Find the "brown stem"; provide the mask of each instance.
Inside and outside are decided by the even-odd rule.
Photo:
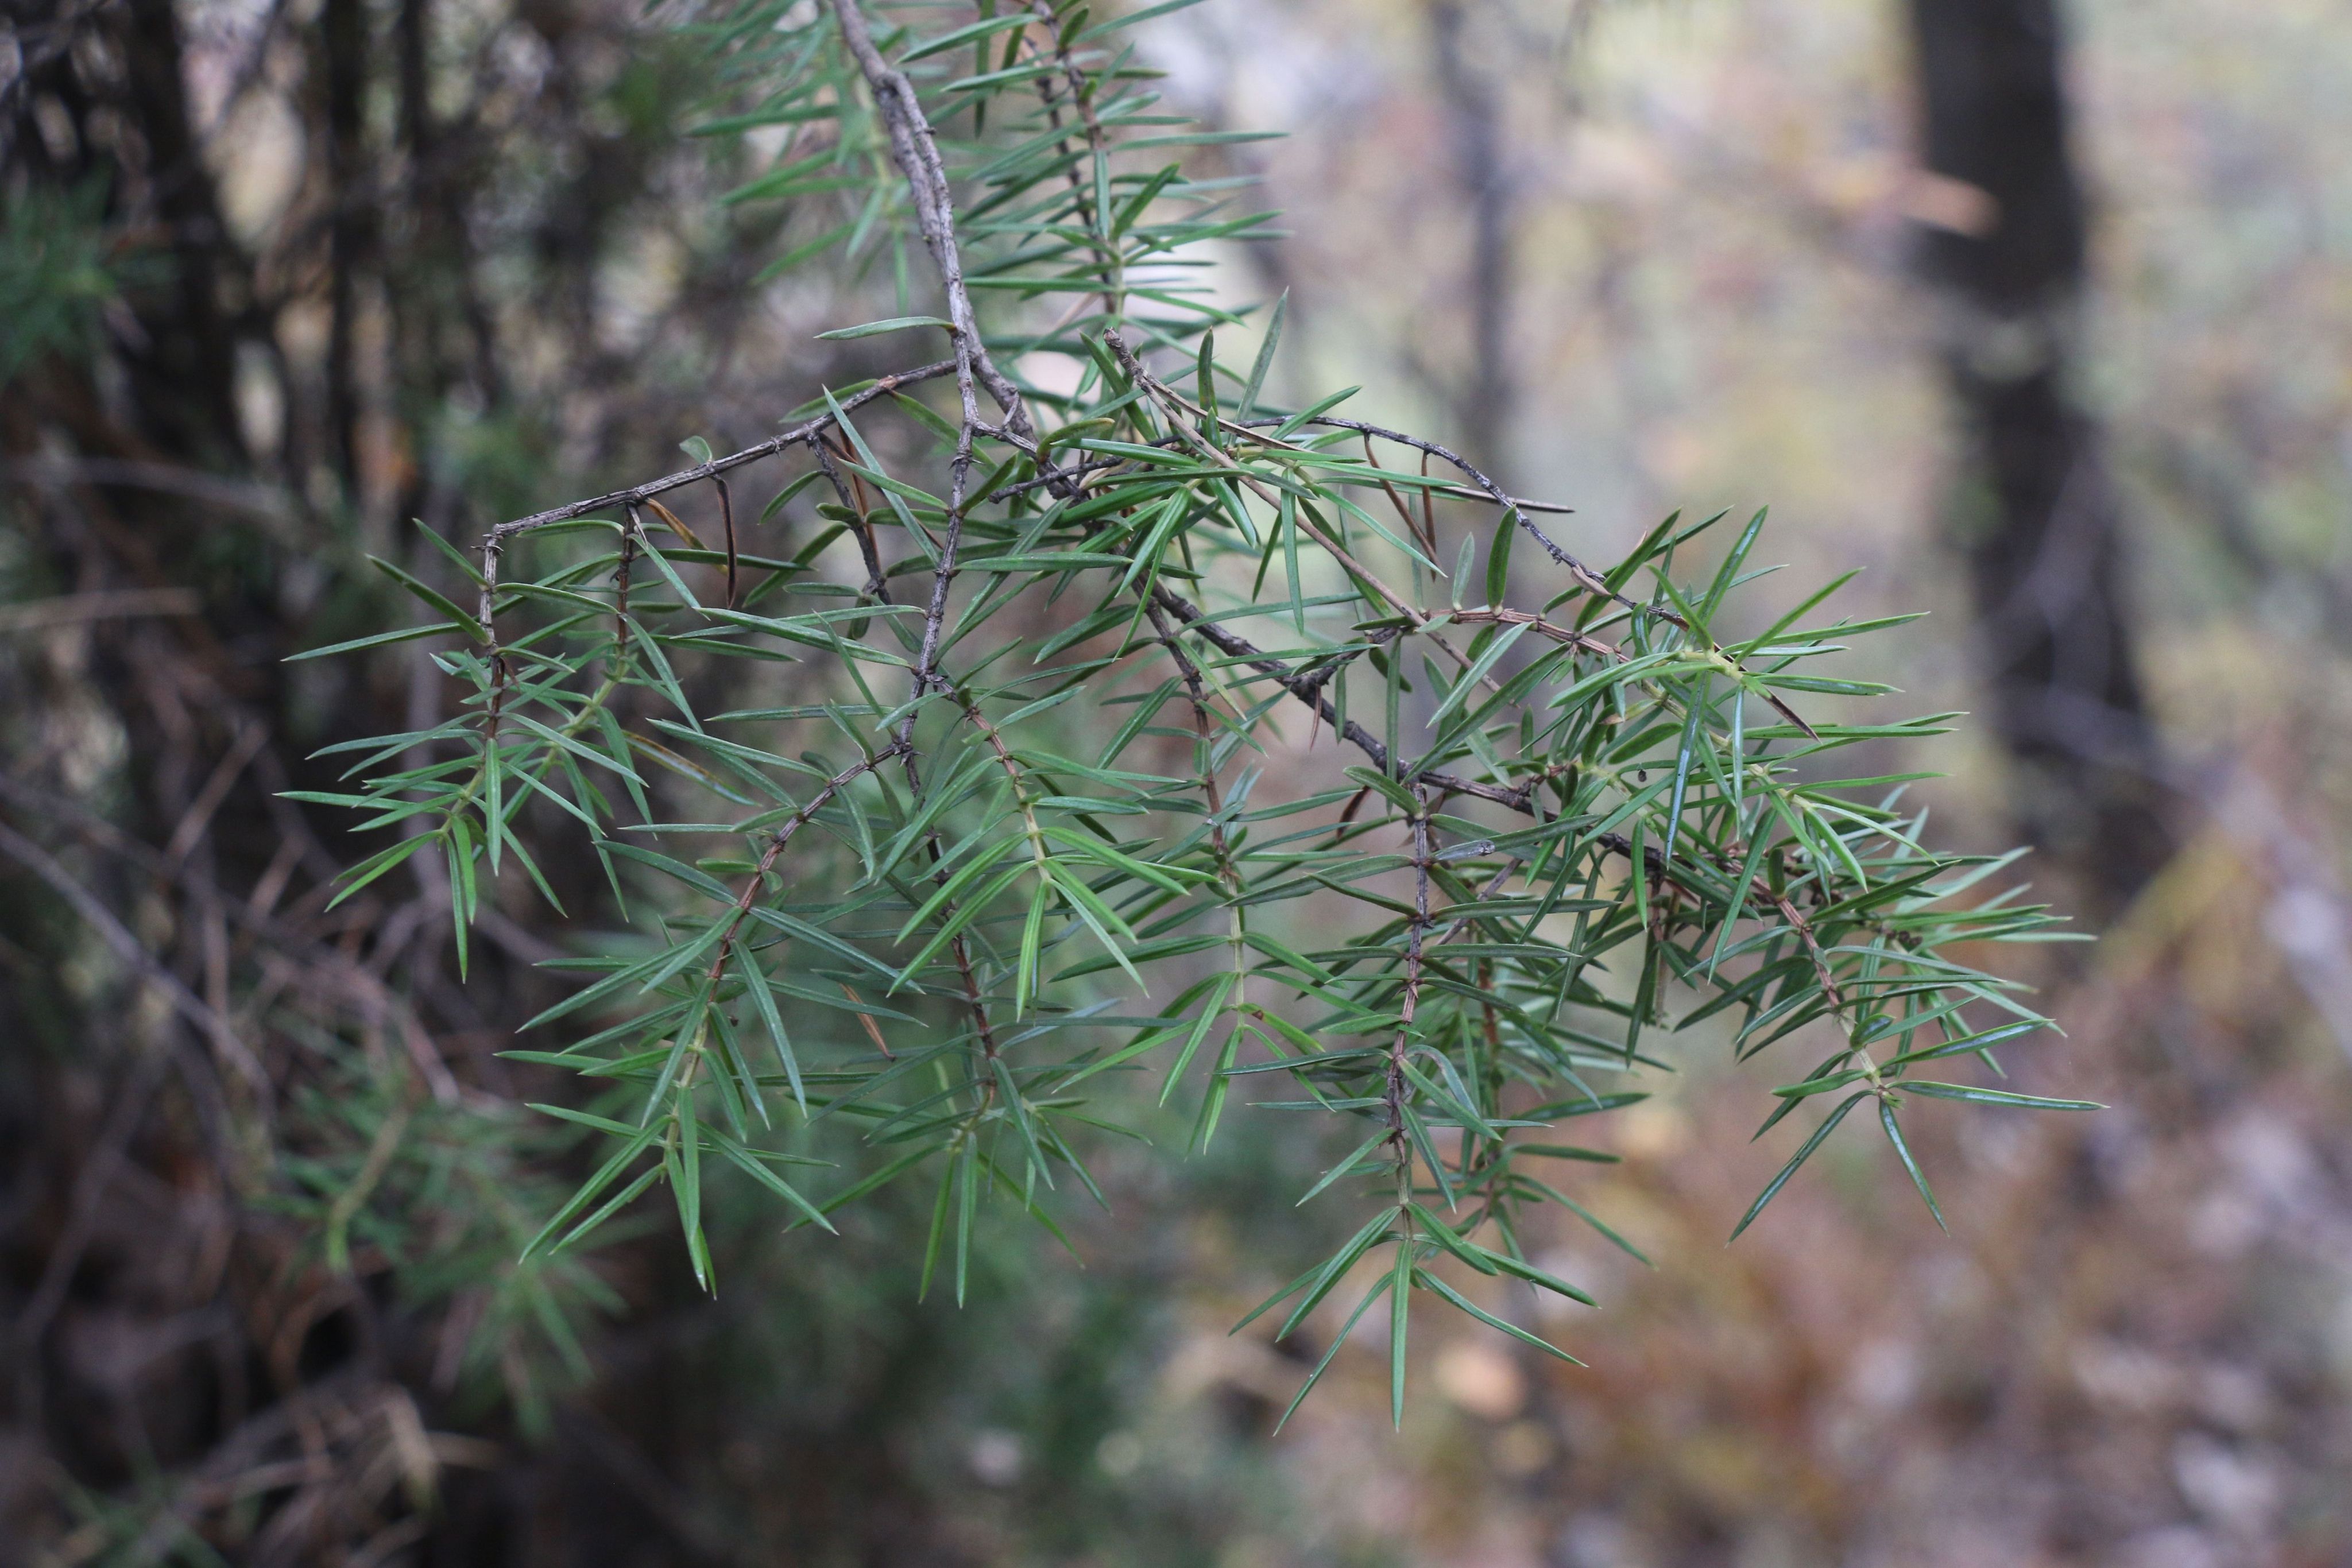
[[[641,515],[635,502],[627,507],[628,527],[622,538],[615,575],[615,664],[624,662],[630,649],[631,634],[629,599],[633,562],[644,536]]]
[[[491,663],[492,680],[484,734],[485,749],[497,744],[505,700],[512,680],[511,664],[499,641],[495,619],[495,601],[503,547],[496,538],[486,540],[482,549],[483,565],[478,619],[487,640],[487,652]]]
[[[1414,911],[1407,925],[1404,981],[1400,1010],[1400,1024],[1391,1048],[1382,1095],[1390,1131],[1389,1141],[1396,1161],[1399,1205],[1410,1197],[1412,1152],[1405,1124],[1405,1108],[1410,1090],[1405,1067],[1423,975],[1423,936],[1429,924],[1430,845],[1427,816],[1430,805],[1426,790],[1415,789],[1416,808],[1409,822],[1415,881]]]
[[[992,1060],[997,1055],[998,1047],[965,939],[960,931],[949,943],[961,979],[966,1002],[985,1055]],[[898,748],[911,796],[919,800],[923,792],[919,756],[911,742],[903,738]],[[934,884],[944,886],[948,881],[936,827],[925,834],[926,848],[932,863]],[[952,901],[940,911],[943,918],[953,918]],[[987,1087],[987,1093],[994,1094],[992,1078]]]
[[[735,608],[738,597],[739,560],[736,530],[729,486],[723,478],[714,476],[713,482],[720,506],[726,549],[726,584],[725,607],[730,610]]]
[[[845,788],[899,753],[901,745],[895,743],[834,775],[807,803],[797,810],[772,832],[770,841],[738,899],[705,977],[706,985],[717,984],[738,932],[764,884],[766,876],[797,831]]]
[[[835,423],[836,416],[831,410],[749,447],[634,486],[581,499],[498,525],[490,536],[494,541],[556,523],[584,517],[593,512],[640,503],[668,491],[709,480],[733,468],[776,455],[810,439]],[[956,370],[957,361],[946,360],[886,376],[854,394],[836,400],[840,411],[845,413],[904,387],[946,375]]]
[[[847,524],[857,542],[868,576],[864,591],[880,603],[890,603],[888,590],[872,527],[848,484],[844,479],[828,440],[821,434],[811,438],[809,444],[842,507],[855,519]]]
[[[1093,160],[1108,157],[1108,137],[1093,106],[1091,82],[1064,46],[1051,0],[1030,0],[1030,7],[1055,43],[1049,55],[1026,37],[1033,57],[1048,58],[1058,67]],[[1100,296],[1106,316],[1114,322],[1123,315],[1123,261],[1108,231],[1108,214],[1097,214],[1084,176],[1074,162],[1065,173],[1105,277],[1105,286]],[[1063,124],[1060,100],[1052,77],[1040,77],[1035,84],[1049,124],[1058,136]]]
[[[874,43],[856,0],[829,0],[845,43],[859,65],[888,136],[893,157],[907,181],[919,227],[941,280],[956,344],[956,367],[966,426],[978,423],[979,413],[971,387],[975,380],[986,387],[1011,426],[1026,436],[1034,432],[1019,392],[995,367],[982,341],[965,282],[955,234],[952,195],[932,131],[911,81],[887,61]]]

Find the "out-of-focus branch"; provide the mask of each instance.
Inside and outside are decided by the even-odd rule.
[[[267,1098],[270,1091],[269,1080],[257,1057],[226,1019],[154,957],[122,923],[46,851],[5,824],[0,824],[0,850],[49,886],[126,966],[159,989],[172,1008],[207,1037],[223,1061],[234,1068],[257,1095]]]

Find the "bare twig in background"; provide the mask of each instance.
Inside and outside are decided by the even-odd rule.
[[[184,589],[103,591],[0,606],[0,633],[36,631],[89,622],[151,616],[177,616],[195,614],[200,607],[196,594]]]
[[[201,1031],[222,1059],[257,1092],[267,1096],[270,1082],[257,1055],[228,1021],[158,962],[126,927],[50,855],[13,829],[0,823],[0,852],[32,872],[67,902],[127,967],[160,990],[172,1008]]]

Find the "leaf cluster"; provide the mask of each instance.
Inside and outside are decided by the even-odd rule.
[[[890,1183],[929,1184],[921,1275],[963,1294],[982,1211],[1015,1209],[1057,1235],[1063,1194],[1102,1195],[1090,1154],[1151,1102],[1186,1106],[1193,1148],[1217,1136],[1234,1098],[1343,1126],[1351,1149],[1311,1189],[1364,1205],[1354,1235],[1258,1308],[1289,1334],[1336,1295],[1356,1321],[1386,1297],[1400,1411],[1410,1301],[1422,1294],[1558,1355],[1503,1311],[1503,1282],[1591,1300],[1528,1260],[1526,1215],[1557,1207],[1633,1249],[1566,1191],[1577,1163],[1609,1160],[1575,1129],[1634,1102],[1675,1032],[1719,1018],[1743,1061],[1793,1038],[1820,1059],[1774,1095],[1762,1126],[1829,1108],[1739,1228],[1864,1100],[1931,1209],[1900,1118],[1919,1096],[2005,1105],[2067,1104],[1918,1076],[2046,1027],[1975,954],[2052,933],[2048,914],[1990,885],[2011,863],[1936,852],[1897,777],[1841,774],[1835,753],[1936,733],[1944,717],[1857,725],[1822,715],[1887,689],[1844,674],[1849,645],[1901,623],[1818,621],[1833,584],[1776,614],[1756,609],[1763,519],[1668,519],[1604,570],[1556,541],[1558,508],[1514,496],[1444,444],[1345,416],[1347,392],[1283,407],[1268,392],[1283,312],[1228,312],[1203,281],[1204,244],[1264,232],[1244,183],[1187,176],[1181,153],[1210,140],[1160,103],[1119,19],[1048,0],[903,26],[836,3],[742,5],[695,24],[734,102],[708,134],[783,129],[772,165],[729,200],[787,204],[780,271],[827,254],[892,269],[902,313],[830,336],[940,341],[949,357],[820,394],[771,439],[635,487],[500,525],[476,557],[446,549],[448,591],[385,565],[434,619],[323,653],[422,636],[465,701],[443,724],[349,745],[351,791],[313,795],[396,837],[351,873],[345,895],[422,853],[444,860],[459,941],[510,871],[554,901],[541,858],[584,844],[637,933],[563,966],[583,984],[532,1022],[545,1044],[511,1055],[581,1075],[592,1103],[541,1108],[604,1139],[602,1163],[528,1242],[529,1258],[575,1247],[658,1186],[707,1288],[706,1176],[728,1169],[810,1228]],[[729,476],[774,460],[792,470],[740,539]],[[836,1176],[804,1152],[822,1124],[856,1132],[856,1168]],[[661,497],[709,486],[724,538],[706,539]],[[758,688],[778,700],[715,711],[706,694]]]

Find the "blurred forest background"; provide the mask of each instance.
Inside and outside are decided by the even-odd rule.
[[[1604,1308],[1544,1322],[1589,1369],[1523,1357],[1492,1336],[1417,1340],[1414,1403],[1392,1437],[1374,1325],[1278,1439],[1300,1352],[1225,1332],[1318,1223],[1288,1203],[1334,1151],[1283,1145],[1244,1112],[1213,1159],[1126,1156],[1109,1216],[1069,1211],[1085,1269],[1026,1232],[996,1237],[966,1308],[924,1303],[887,1218],[816,1243],[739,1204],[711,1301],[658,1224],[572,1260],[515,1264],[577,1152],[523,1103],[548,1085],[494,1055],[556,990],[532,968],[562,937],[513,904],[460,986],[431,873],[325,910],[351,843],[278,792],[326,781],[320,745],[432,722],[449,695],[415,644],[289,666],[287,655],[409,618],[364,554],[439,570],[406,518],[463,545],[496,520],[673,466],[679,439],[741,445],[817,388],[879,368],[814,332],[887,312],[888,279],[766,268],[786,214],[725,200],[761,147],[687,134],[704,115],[698,44],[624,0],[8,0],[0,41],[0,1561],[49,1563],[1428,1563],[1615,1568],[2038,1564],[2190,1568],[2352,1562],[2352,927],[2343,854],[2352,812],[2352,12],[2339,3],[1976,0],[1215,0],[1138,32],[1175,102],[1219,125],[1288,133],[1217,150],[1286,212],[1292,237],[1218,256],[1231,304],[1289,294],[1288,390],[1362,382],[1361,413],[1451,434],[1519,492],[1569,500],[1589,556],[1624,549],[1667,510],[1773,505],[1764,551],[1805,581],[1858,567],[1848,611],[1932,610],[1870,674],[1976,719],[1916,755],[1948,838],[1980,849],[2033,838],[2037,881],[2104,939],[2025,956],[2066,1030],[2023,1087],[2108,1102],[2100,1116],[1938,1118],[1922,1136],[1955,1229],[1940,1236],[1876,1147],[1832,1145],[1734,1249],[1719,1239],[1784,1155],[1703,1064],[1606,1133],[1622,1159],[1580,1189],[1656,1267],[1564,1229],[1549,1243]]]

